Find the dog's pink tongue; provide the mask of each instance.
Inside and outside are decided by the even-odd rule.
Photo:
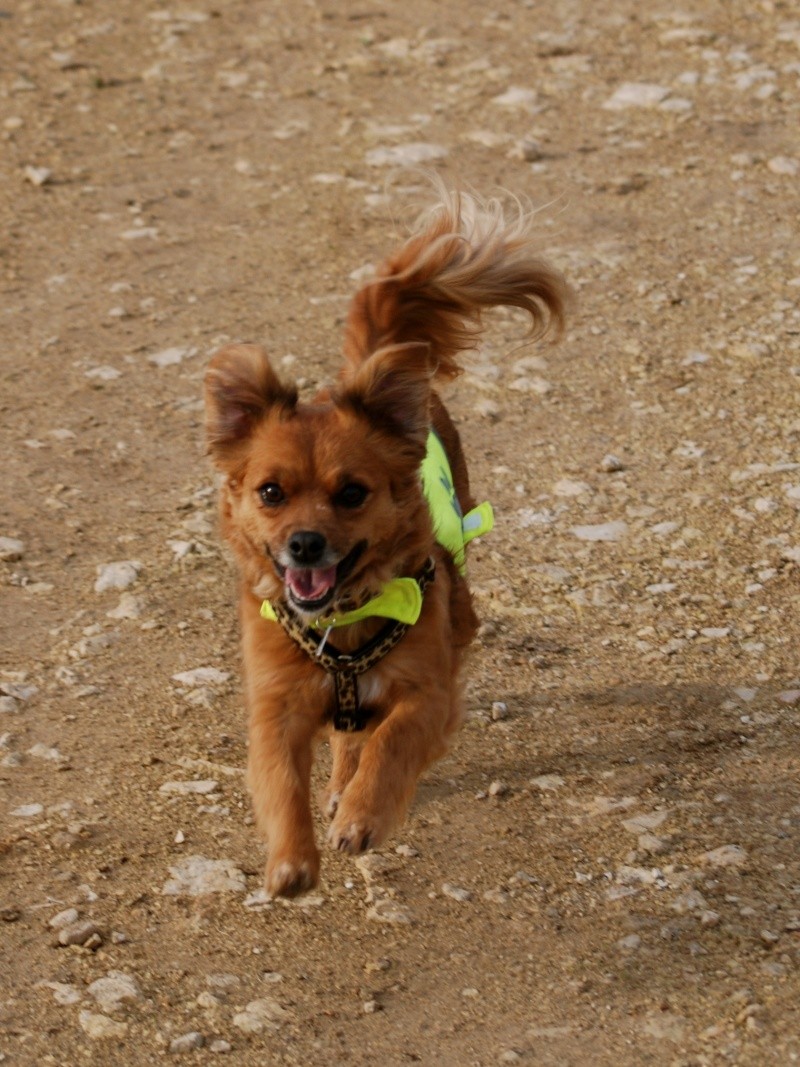
[[[285,582],[298,599],[308,601],[313,601],[321,599],[334,587],[336,579],[336,566],[327,568],[287,568],[285,575]]]

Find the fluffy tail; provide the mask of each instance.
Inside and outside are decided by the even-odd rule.
[[[498,200],[483,202],[468,194],[442,191],[442,202],[427,215],[420,230],[378,269],[377,276],[360,290],[353,299],[346,327],[345,356],[353,369],[379,350],[388,346],[423,344],[429,346],[432,372],[437,379],[449,379],[460,373],[458,353],[474,347],[482,330],[483,309],[502,305],[522,308],[531,316],[531,338],[562,330],[569,290],[562,276],[535,255],[530,214],[520,211],[509,222]]]

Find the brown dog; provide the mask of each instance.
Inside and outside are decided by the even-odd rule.
[[[309,796],[313,738],[328,725],[334,765],[324,800],[332,846],[353,854],[381,843],[405,814],[422,770],[442,754],[462,715],[460,672],[477,624],[463,570],[464,542],[490,526],[490,509],[475,509],[458,434],[432,384],[459,374],[458,354],[476,344],[484,308],[508,304],[529,312],[534,336],[562,326],[567,287],[559,275],[534,256],[528,217],[521,214],[508,224],[498,203],[480,204],[471,196],[446,193],[423,225],[354,297],[346,328],[344,365],[337,385],[302,404],[295,388],[279,380],[261,346],[229,344],[212,357],[205,383],[209,451],[225,478],[220,495],[223,532],[235,553],[241,576],[240,604],[247,702],[250,716],[248,775],[257,821],[269,845],[266,884],[270,894],[292,895],[316,885],[320,869]]]

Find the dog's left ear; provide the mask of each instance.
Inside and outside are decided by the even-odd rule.
[[[249,437],[258,422],[268,410],[278,404],[286,411],[293,410],[297,402],[297,392],[295,388],[282,383],[273,370],[266,352],[261,346],[254,344],[231,344],[223,347],[213,357],[206,372],[204,386],[206,421],[206,434],[209,451],[219,466],[227,467],[241,445]]]
[[[433,373],[428,345],[415,342],[387,347],[374,352],[347,376],[345,386],[337,396],[337,403],[351,406],[380,428],[399,437],[421,451],[423,455],[430,427],[430,404]]]

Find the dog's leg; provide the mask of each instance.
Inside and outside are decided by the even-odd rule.
[[[320,798],[323,814],[332,819],[336,813],[343,792],[357,771],[364,740],[361,734],[349,734],[332,731],[330,741],[333,763],[330,779]]]
[[[319,853],[315,843],[310,800],[310,777],[312,758],[313,723],[301,716],[287,716],[275,708],[264,705],[253,709],[250,723],[248,765],[248,776],[256,820],[267,841],[269,851],[265,878],[267,891],[274,896],[292,896],[316,886],[319,875]]]
[[[405,699],[396,704],[387,718],[382,721],[366,740],[356,772],[343,792],[328,835],[330,844],[341,851],[357,853],[379,845],[405,814],[413,796],[418,778],[426,766],[446,752],[443,726],[451,705],[451,696],[446,690]]]

